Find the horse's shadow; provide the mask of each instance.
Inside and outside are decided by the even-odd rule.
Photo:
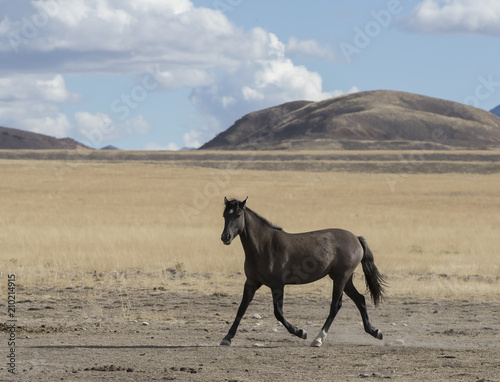
[[[209,348],[214,348],[220,346],[215,344],[213,345],[77,345],[63,344],[61,345],[43,345],[29,346],[29,348],[36,349],[190,349]]]
[[[36,349],[45,349],[49,350],[66,349],[113,349],[117,350],[122,349],[167,349],[192,349],[215,348],[225,348],[227,347],[222,347],[218,344],[210,345],[71,345],[67,344],[67,345],[61,344],[63,345],[41,345],[27,346],[27,348]],[[264,345],[259,347],[251,346],[240,346],[239,348],[255,349],[278,348],[281,346],[271,345]]]

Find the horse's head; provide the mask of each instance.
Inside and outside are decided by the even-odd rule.
[[[224,244],[229,245],[235,237],[239,235],[244,229],[245,224],[244,215],[244,210],[248,197],[242,202],[235,200],[228,200],[225,196],[224,200],[225,204],[225,208],[223,214],[225,220],[224,229],[222,234],[221,239]]]

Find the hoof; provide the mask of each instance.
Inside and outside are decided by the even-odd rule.
[[[383,338],[383,335],[381,331],[377,329],[375,335],[376,338],[380,340],[384,339]]]
[[[223,339],[220,344],[220,346],[229,346],[231,345],[231,341],[226,339]]]
[[[313,347],[321,347],[323,343],[322,344],[322,339],[320,338],[316,338],[311,344],[310,346]]]
[[[319,334],[313,341],[310,346],[313,347],[321,347],[323,343],[327,336],[327,333],[322,330]]]
[[[306,331],[301,329],[298,334],[298,338],[299,337],[303,339],[307,339],[307,333]]]

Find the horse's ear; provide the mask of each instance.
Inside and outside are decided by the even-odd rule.
[[[224,197],[224,203],[227,205],[229,201],[228,201],[227,197]]]
[[[245,208],[248,198],[248,195],[247,198],[242,202],[240,207],[241,209]]]

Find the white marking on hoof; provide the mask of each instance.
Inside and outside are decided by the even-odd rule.
[[[327,333],[322,330],[321,330],[317,337],[314,339],[310,346],[313,347],[321,347],[323,343],[327,336]]]
[[[376,338],[380,340],[384,339],[383,338],[383,335],[381,331],[377,329],[376,332]]]
[[[304,330],[302,330],[302,337],[301,338],[305,340],[306,338],[307,340],[307,332]]]

